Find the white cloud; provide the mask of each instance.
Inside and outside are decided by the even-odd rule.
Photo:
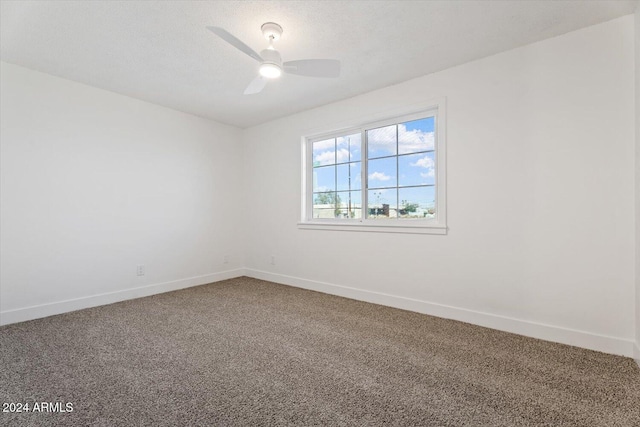
[[[349,160],[349,152],[347,149],[343,148],[342,148],[337,151],[337,162],[339,163],[348,162]]]
[[[329,164],[335,164],[336,160],[336,152],[332,151],[325,151],[316,155],[314,158],[314,163],[316,162],[322,165]],[[345,148],[338,150],[337,155],[337,162],[339,163],[348,162],[349,158],[349,151]]]
[[[314,157],[314,162],[317,162],[321,164],[333,164],[335,161],[335,152],[333,151],[326,151],[319,154]]]
[[[414,163],[410,163],[410,166],[419,167],[427,169],[427,172],[420,172],[420,176],[425,179],[434,178],[435,174],[435,160],[428,155],[424,155],[426,156],[420,158]]]
[[[407,132],[406,126],[401,123],[398,127],[398,134],[400,153],[408,153],[418,151],[434,150],[435,137],[433,132],[426,132],[416,129]]]
[[[433,169],[435,165],[435,163],[433,159],[427,155],[425,155],[425,156],[419,159],[414,163],[409,164],[412,166],[416,166],[429,169]]]
[[[317,150],[322,150],[335,147],[335,139],[327,139],[329,140],[324,140],[315,142],[313,143],[313,147],[314,151]]]
[[[359,134],[355,134],[351,135],[348,135],[344,137],[340,137],[336,138],[337,147],[338,146],[342,146],[342,145],[346,146],[350,145],[353,147],[360,144],[361,140],[361,135]]]
[[[396,128],[394,124],[393,126],[389,126],[372,130],[368,132],[368,145],[370,151],[382,151],[390,153],[395,153],[396,149],[395,147],[396,141]]]
[[[396,126],[389,126],[372,130],[368,134],[368,142],[370,151],[382,151],[390,154],[395,152],[396,136],[399,142],[399,154],[405,154],[415,152],[434,150],[435,142],[435,137],[433,132],[425,132],[419,129],[415,129],[408,131],[405,124],[399,124],[397,128],[397,136],[396,133]]]
[[[391,177],[382,172],[374,172],[368,175],[369,180],[387,181],[391,179]]]

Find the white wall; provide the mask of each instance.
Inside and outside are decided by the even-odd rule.
[[[238,214],[242,187],[240,130],[126,97],[9,64],[3,63],[1,70],[1,263],[0,309],[2,324],[216,280],[239,274],[244,263],[242,243],[237,237],[239,227]],[[136,277],[137,264],[146,265],[146,276]],[[223,264],[223,255],[229,255],[229,263]]]
[[[634,328],[634,203],[634,23],[632,15],[622,18],[258,126],[244,131],[246,183],[246,266],[251,276],[473,322],[515,332],[630,356],[633,352]],[[300,215],[301,135],[308,131],[443,97],[447,97],[448,218],[449,232],[446,236],[299,230],[296,225]],[[270,255],[276,256],[276,265],[270,265]]]

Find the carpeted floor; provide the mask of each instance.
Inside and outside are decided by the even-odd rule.
[[[72,404],[73,412],[46,411],[0,414],[0,425],[114,426],[209,425],[291,425],[372,426],[381,425],[448,426],[640,426],[640,370],[632,360],[578,348],[546,342],[466,324],[246,278],[242,278],[12,325],[0,328],[0,394],[3,402]]]

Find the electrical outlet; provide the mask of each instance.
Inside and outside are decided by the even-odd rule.
[[[270,261],[271,265],[275,265],[276,263],[275,259],[275,255],[271,255],[271,257]]]
[[[223,262],[224,264],[228,264],[229,262],[229,255],[224,255]]]
[[[139,276],[144,276],[145,274],[145,266],[143,265],[137,265],[136,272],[138,277]]]

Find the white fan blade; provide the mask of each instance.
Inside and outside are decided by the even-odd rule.
[[[313,77],[338,77],[340,74],[340,61],[328,59],[309,59],[307,60],[302,60],[288,61],[283,63],[284,71],[287,73]]]
[[[263,60],[260,55],[240,40],[222,28],[213,26],[207,26],[206,28],[213,32],[227,42],[248,55],[261,63]]]
[[[260,75],[254,79],[248,86],[245,90],[244,93],[246,95],[255,94],[261,92],[266,85],[268,79]]]

